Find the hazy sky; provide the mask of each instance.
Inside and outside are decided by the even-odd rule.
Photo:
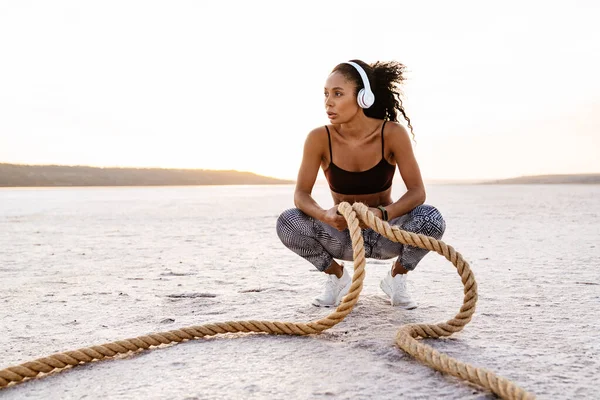
[[[415,151],[425,179],[465,179],[498,178],[532,174],[600,172],[600,5],[595,1],[396,1],[125,1],[0,1],[0,162],[43,164],[238,169],[283,178],[295,178],[306,134],[314,127],[328,123],[323,106],[323,84],[334,65],[355,57],[365,61],[396,60],[407,65],[409,82],[405,85],[406,109],[414,127],[417,141]]]

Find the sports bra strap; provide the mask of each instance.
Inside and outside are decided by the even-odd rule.
[[[381,134],[382,152],[382,159],[386,158],[385,157],[384,148],[384,128],[387,121],[384,120],[382,127]]]
[[[330,132],[327,126],[325,126],[325,127],[327,131],[329,142],[330,157],[330,161],[332,164],[332,148],[331,141]]]

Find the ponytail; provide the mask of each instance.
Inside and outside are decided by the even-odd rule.
[[[403,64],[394,61],[388,62],[378,62],[371,65],[373,73],[373,91],[375,95],[375,103],[369,108],[364,110],[365,114],[370,117],[384,119],[391,121],[398,122],[398,110],[402,115],[407,122],[414,139],[414,134],[410,119],[404,109],[402,99],[402,93],[400,87],[406,79],[404,75],[406,68]]]

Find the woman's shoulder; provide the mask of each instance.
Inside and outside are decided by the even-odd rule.
[[[396,122],[390,121],[385,122],[384,135],[384,140],[405,142],[406,140],[410,141],[409,132],[407,128],[403,124]]]
[[[384,134],[399,135],[408,135],[408,131],[406,127],[402,124],[398,122],[390,121],[386,121],[385,124]]]
[[[310,131],[307,136],[307,141],[316,142],[320,142],[327,141],[327,128],[331,129],[331,127],[327,127],[326,125],[322,125],[320,126],[315,128]]]
[[[324,158],[327,151],[328,146],[329,148],[327,131],[324,125],[313,129],[307,134],[304,145],[304,151],[310,153],[315,154],[319,154]]]

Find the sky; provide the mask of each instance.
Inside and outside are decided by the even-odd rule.
[[[334,65],[353,58],[369,62],[395,60],[406,65],[405,108],[415,130],[414,150],[424,178],[461,180],[506,178],[524,175],[600,172],[600,4],[595,1],[341,1],[93,1],[0,1],[0,163],[218,169],[232,169],[288,179],[296,177],[307,132],[329,122],[324,111],[323,85]]]

